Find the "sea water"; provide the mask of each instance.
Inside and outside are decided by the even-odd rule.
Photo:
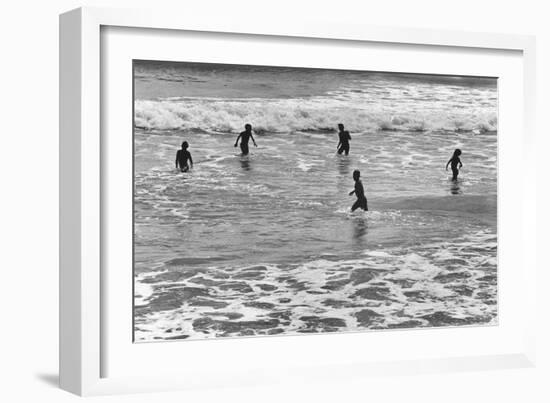
[[[135,63],[134,144],[134,304],[135,341],[405,328],[493,324],[497,321],[497,92],[496,79],[264,67],[148,62]],[[352,172],[360,169],[370,211],[349,212],[356,197],[347,195],[354,186]],[[246,122],[252,124],[258,148],[250,144],[251,154],[243,157],[233,143]],[[175,170],[175,154],[184,140],[189,142],[195,168],[185,174]],[[337,123],[343,123],[352,136],[350,156],[337,155]],[[463,167],[456,183],[444,167],[456,148],[462,149]]]

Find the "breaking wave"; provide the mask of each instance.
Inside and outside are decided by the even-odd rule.
[[[391,131],[438,131],[483,133],[497,131],[497,117],[495,112],[484,109],[448,109],[444,110],[420,106],[395,113],[391,108],[378,106],[374,104],[353,104],[336,99],[319,98],[277,99],[263,99],[175,98],[159,100],[135,100],[135,127],[149,130],[198,130],[220,133],[237,133],[243,130],[243,125],[248,122],[253,125],[256,132],[286,133],[300,131],[334,131],[338,122],[345,122],[346,128],[354,132],[360,132],[380,130]]]

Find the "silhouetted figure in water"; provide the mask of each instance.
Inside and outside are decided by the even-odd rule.
[[[187,172],[190,167],[188,163],[188,160],[192,168],[193,162],[190,152],[188,150],[189,145],[187,141],[184,141],[181,146],[182,148],[177,151],[175,163],[178,170],[178,166],[181,172]]]
[[[249,139],[252,139],[254,146],[257,147],[257,145],[254,138],[253,137],[252,132],[252,128],[250,124],[246,124],[245,127],[245,131],[241,132],[237,138],[234,146],[237,147],[239,139],[240,137],[241,141],[240,147],[242,152],[242,155],[248,155],[249,151],[248,145]]]
[[[344,126],[342,123],[338,124],[339,132],[339,142],[337,146],[338,154],[342,154],[344,151],[346,156],[347,154],[348,156],[350,147],[349,141],[351,140],[351,135],[350,137],[349,131],[344,130]]]
[[[453,155],[446,165],[446,170],[448,170],[449,163],[451,166],[453,174],[452,180],[456,181],[459,173],[459,168],[462,168],[463,165],[459,157],[461,154],[461,150],[456,148],[453,154]]]
[[[352,212],[359,208],[364,209],[362,210],[368,211],[367,199],[364,193],[364,189],[362,183],[360,179],[360,171],[356,169],[353,173],[353,178],[355,181],[355,186],[354,190],[349,193],[350,196],[355,193],[357,199],[351,208]]]

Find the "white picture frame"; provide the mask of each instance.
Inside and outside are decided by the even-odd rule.
[[[124,374],[124,368],[112,377],[105,367],[106,358],[115,353],[104,329],[110,306],[106,301],[104,262],[107,247],[102,232],[102,209],[106,187],[105,143],[100,135],[104,129],[101,105],[103,86],[108,85],[102,81],[102,30],[106,27],[132,28],[249,36],[260,42],[280,38],[293,41],[320,40],[341,41],[337,43],[376,43],[381,46],[393,44],[453,49],[473,49],[480,54],[492,50],[519,52],[521,56],[523,98],[518,101],[522,104],[522,133],[517,133],[522,149],[522,157],[515,160],[520,166],[521,191],[518,196],[521,232],[515,235],[518,242],[518,260],[521,272],[517,284],[524,296],[520,302],[527,312],[535,312],[536,264],[534,257],[536,215],[535,204],[535,135],[534,131],[535,91],[535,40],[530,36],[375,27],[310,20],[282,25],[268,20],[248,21],[245,29],[238,21],[173,14],[167,11],[135,10],[115,10],[99,8],[81,8],[61,15],[60,20],[60,384],[63,389],[81,395],[91,395],[252,384],[266,382],[290,382],[311,379],[338,379],[384,373],[390,375],[429,372],[534,366],[536,324],[530,316],[521,322],[503,324],[514,329],[521,337],[500,350],[484,353],[482,348],[463,355],[440,353],[414,359],[408,357],[371,361],[359,357],[345,362],[315,360],[307,353],[308,338],[320,336],[301,336],[292,341],[294,349],[302,349],[304,355],[285,365],[283,370],[272,361],[266,360],[261,372],[256,367],[236,364],[218,368],[207,380],[204,375],[209,368],[194,372],[189,370],[168,371],[157,376]],[[269,349],[283,338],[269,340],[246,339],[230,342],[208,341],[218,353],[234,348],[250,348],[251,354]],[[368,332],[346,336],[347,340],[357,343],[366,338],[381,337]],[[323,335],[325,342],[335,345],[343,340]],[[401,338],[419,339],[423,335],[417,331],[408,336],[401,333]],[[175,343],[165,343],[164,352],[177,348]],[[499,235],[502,219],[499,215]],[[447,337],[440,331],[440,337]]]

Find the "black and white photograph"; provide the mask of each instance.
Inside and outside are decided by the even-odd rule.
[[[497,174],[498,78],[327,69],[133,60],[133,232],[134,342],[279,335],[289,335],[467,326],[486,326],[498,324],[497,246]]]

